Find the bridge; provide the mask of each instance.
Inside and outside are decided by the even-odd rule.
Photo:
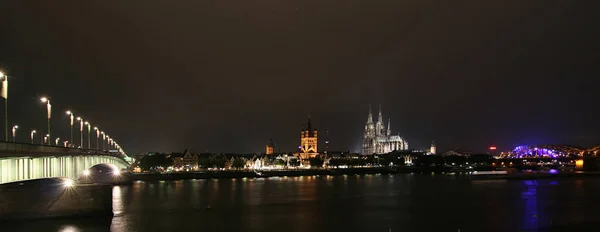
[[[600,145],[589,149],[566,145],[526,145],[524,146],[519,146],[513,149],[514,150],[507,155],[509,156],[513,156],[516,158],[544,157],[554,158],[570,156],[577,156],[592,155],[596,156],[600,154]]]
[[[0,184],[17,181],[41,178],[56,177],[65,177],[73,179],[77,179],[82,175],[84,171],[95,165],[102,164],[113,164],[120,168],[126,168],[130,165],[125,156],[121,153],[98,150],[30,144],[22,143],[0,142]]]

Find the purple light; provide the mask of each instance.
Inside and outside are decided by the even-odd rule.
[[[551,174],[556,174],[559,172],[555,169],[550,169],[549,172]]]

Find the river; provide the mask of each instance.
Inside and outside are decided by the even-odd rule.
[[[398,174],[388,175],[320,176],[225,179],[135,182],[131,185],[113,187],[113,209],[115,216],[111,219],[74,219],[48,220],[4,225],[2,231],[62,231],[66,232],[87,231],[312,231],[498,231],[545,231],[551,226],[580,225],[600,221],[600,179],[590,178],[565,178],[534,180],[481,180],[473,181],[459,176]]]

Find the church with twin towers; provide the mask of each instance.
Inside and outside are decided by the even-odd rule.
[[[374,122],[373,117],[370,105],[369,108],[369,112],[364,132],[362,148],[362,155],[381,154],[389,153],[393,151],[408,150],[408,143],[399,135],[392,135],[391,128],[391,121],[392,120],[388,119],[387,128],[384,120],[383,115],[380,104],[378,117],[377,122]]]

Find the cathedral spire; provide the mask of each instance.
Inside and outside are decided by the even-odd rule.
[[[392,119],[388,118],[387,131],[387,136],[390,136],[391,134],[391,120]]]
[[[370,124],[368,123],[373,123],[373,118],[372,113],[371,106],[369,103],[369,111],[367,123]]]
[[[378,122],[383,123],[382,108],[380,103],[379,105],[379,109]]]

